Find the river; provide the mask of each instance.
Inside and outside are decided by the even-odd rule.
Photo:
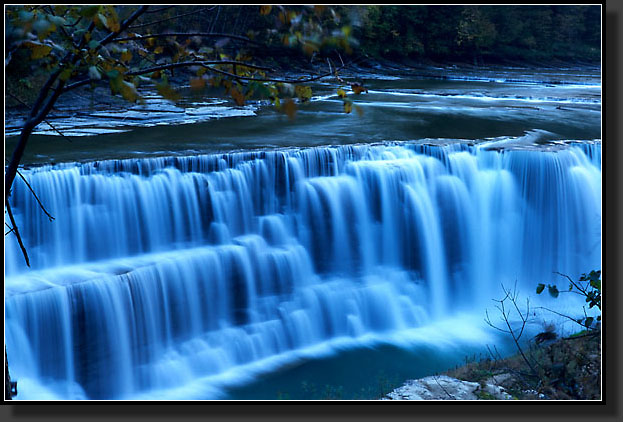
[[[151,94],[145,103],[123,111],[81,110],[64,105],[50,121],[69,135],[72,143],[42,125],[29,143],[23,174],[55,220],[49,222],[20,178],[16,179],[12,205],[33,265],[27,269],[14,238],[5,238],[5,318],[7,351],[12,377],[20,382],[18,400],[127,399],[201,400],[210,399],[375,399],[408,378],[429,375],[486,352],[488,344],[512,354],[508,339],[482,321],[506,285],[529,297],[539,282],[561,282],[555,271],[574,277],[601,267],[601,86],[599,69],[500,69],[478,71],[430,69],[426,75],[363,71],[358,76],[369,92],[358,95],[348,92],[355,109],[346,115],[333,83],[317,83],[311,103],[300,105],[294,120],[261,103],[236,108],[222,100],[187,91],[183,102],[175,106]],[[531,297],[531,301],[572,313],[579,309],[573,300]],[[535,334],[551,316],[535,313],[526,336]],[[20,123],[15,119],[7,121],[7,135]],[[4,146],[9,153],[16,138],[9,136]]]

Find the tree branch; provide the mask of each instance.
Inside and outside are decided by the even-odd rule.
[[[130,29],[134,29],[148,26],[168,21],[182,17],[194,14],[202,13],[207,10],[211,10],[215,7],[209,8],[206,7],[201,9],[177,15],[172,17],[166,18],[160,20],[144,23],[133,25],[128,28]],[[175,6],[169,6],[158,10],[161,11]],[[155,11],[147,12],[148,13],[152,13]]]
[[[190,37],[219,38],[229,38],[257,45],[262,45],[262,44],[247,37],[232,34],[209,32],[191,32],[189,33],[175,32],[163,33],[144,35],[143,36],[139,35],[117,38],[115,42],[128,41],[145,41],[150,38],[163,38],[176,36],[183,37]]]
[[[16,223],[14,219],[12,211],[8,199],[4,202],[12,225],[12,230],[15,234],[27,265],[29,268],[30,266],[29,258],[26,249],[24,245]]]
[[[17,172],[17,173],[27,186],[35,198],[43,212],[47,215],[50,221],[56,220],[55,219],[55,218],[49,214],[50,213],[46,210],[41,201],[36,194],[34,190],[22,174],[18,171]]]
[[[136,76],[154,72],[162,70],[166,70],[180,67],[201,66],[211,69],[208,65],[237,65],[260,70],[273,71],[273,69],[268,67],[256,65],[244,62],[229,60],[222,61],[192,61],[172,63],[152,67],[126,73],[129,76]],[[234,76],[238,77],[240,76],[236,75]]]

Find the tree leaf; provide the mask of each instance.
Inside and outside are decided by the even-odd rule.
[[[311,87],[307,86],[297,85],[295,88],[295,93],[298,98],[302,101],[305,102],[310,100],[312,95],[312,91]]]
[[[346,93],[342,88],[338,88],[340,89],[337,89],[337,95],[341,98],[346,98],[347,94]]]
[[[100,6],[96,5],[92,5],[88,6],[85,6],[81,8],[80,13],[79,11],[80,16],[87,18],[92,18],[99,12],[100,8]]]
[[[136,102],[139,96],[135,86],[134,84],[126,81],[122,81],[120,85],[120,92],[123,98],[131,102]]]
[[[190,81],[190,85],[191,89],[198,90],[203,89],[206,85],[206,79],[200,77],[198,78],[191,78]]]
[[[158,84],[157,83],[156,88],[159,94],[166,99],[174,102],[178,101],[181,97],[182,96],[169,85],[164,81]]]
[[[358,83],[353,83],[352,85],[351,83],[351,88],[355,94],[359,95],[360,94],[364,92],[368,93],[368,90]]]
[[[120,60],[125,63],[129,62],[132,58],[133,57],[131,52],[127,49],[123,51],[121,55]]]
[[[237,105],[242,107],[245,103],[245,97],[239,90],[234,87],[232,87],[229,92],[232,97]]]
[[[283,106],[283,110],[288,116],[291,120],[295,118],[296,113],[297,109],[296,105],[292,99],[288,99]]]
[[[99,28],[103,27],[108,28],[108,23],[106,17],[101,13],[97,13],[95,17],[94,16],[94,21]]]
[[[559,292],[556,286],[554,285],[548,285],[548,289],[549,293],[552,297],[556,298],[559,296]]]
[[[59,78],[62,81],[66,81],[71,77],[72,73],[72,69],[70,68],[66,68],[60,73]]]
[[[56,30],[56,26],[51,22],[44,18],[40,18],[34,23],[33,28],[37,31],[37,35],[40,41],[43,41],[48,35]]]
[[[272,6],[270,5],[263,5],[261,6],[260,7],[260,14],[263,15],[267,15],[271,12],[272,8]]]
[[[352,112],[352,102],[346,101],[344,103],[344,112],[348,114]]]
[[[96,66],[90,66],[88,72],[89,76],[91,80],[99,80],[101,79],[101,75],[99,71]]]
[[[39,59],[48,56],[51,51],[52,51],[52,47],[48,45],[32,41],[26,41],[23,45],[27,47],[31,50],[31,59]]]
[[[541,294],[544,291],[545,285],[546,284],[540,283],[537,285],[536,292],[537,294]]]

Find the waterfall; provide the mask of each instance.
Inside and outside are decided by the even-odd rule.
[[[201,378],[216,377],[255,362],[263,362],[342,339],[357,341],[368,335],[391,335],[428,324],[464,309],[479,312],[501,284],[515,284],[529,292],[557,271],[574,277],[601,266],[601,142],[568,143],[554,148],[494,149],[462,142],[435,145],[414,142],[268,150],[251,152],[58,164],[28,169],[22,173],[55,220],[47,220],[23,180],[17,179],[12,194],[13,211],[33,266],[27,269],[13,235],[5,239],[5,319],[7,350],[12,377],[22,380],[22,390],[43,398],[130,399],[185,386]]]

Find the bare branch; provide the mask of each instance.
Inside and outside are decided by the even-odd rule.
[[[43,212],[47,215],[50,221],[56,220],[55,219],[55,218],[49,214],[49,213],[45,208],[40,200],[31,186],[22,174],[18,171],[17,172],[17,173],[27,186],[35,198]]]
[[[175,7],[175,5],[171,6],[166,6],[158,9],[154,9],[146,11],[145,13],[148,14],[156,13],[164,11],[169,9]]]
[[[247,37],[233,34],[209,32],[192,32],[188,33],[180,32],[173,32],[169,33],[163,33],[144,35],[139,35],[117,38],[115,42],[128,41],[145,41],[150,38],[182,37],[192,37],[215,38],[229,38],[257,45],[262,45],[262,44]]]
[[[209,10],[212,10],[214,7],[210,8],[204,8],[186,13],[181,14],[155,21],[144,23],[133,25],[127,28],[130,29],[134,29],[148,26],[168,21],[176,19],[182,17],[195,14],[202,13]],[[162,11],[175,6],[169,6],[158,10]],[[146,13],[155,13],[153,11]]]
[[[238,61],[228,60],[221,61],[190,61],[165,64],[126,73],[129,76],[134,76],[141,75],[158,71],[181,67],[198,66],[202,66],[211,69],[208,65],[234,65],[256,69],[260,70],[273,71],[271,68]]]
[[[71,138],[62,133],[61,131],[51,124],[48,120],[44,119],[43,121],[47,124],[56,132],[62,137],[69,141],[69,142],[73,142]],[[28,104],[23,101],[18,97],[9,91],[7,89],[6,93],[17,101],[19,102],[26,107],[30,107]]]
[[[10,204],[7,198],[5,204],[12,226],[12,231],[14,232],[21,250],[23,254],[27,266],[30,267],[29,258],[26,249],[24,245],[16,223],[14,219]]]

